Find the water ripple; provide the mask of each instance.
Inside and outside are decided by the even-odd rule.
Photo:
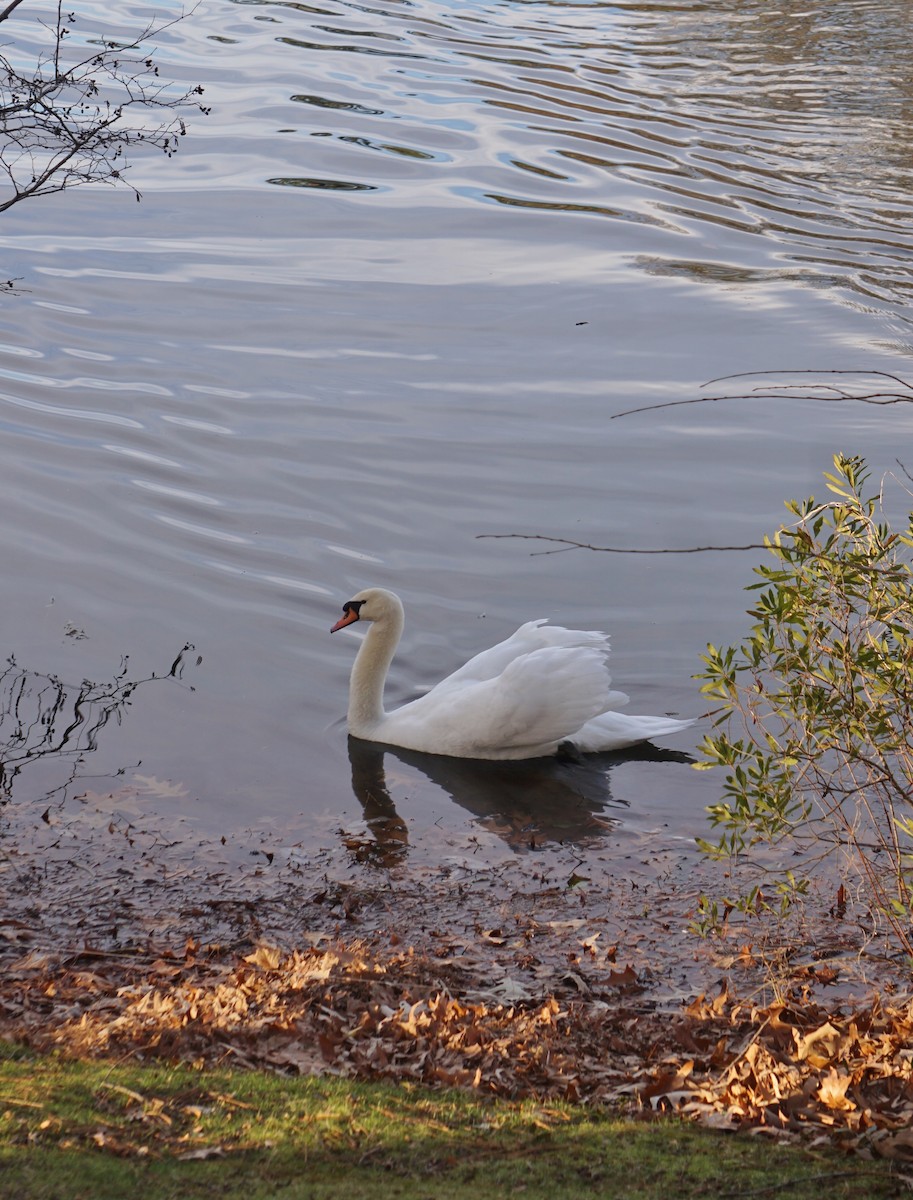
[[[32,398],[7,392],[0,392],[0,405],[4,404],[45,415],[74,418],[80,421],[96,422],[139,430],[143,427],[140,421],[115,413],[83,408],[54,405]]]
[[[264,181],[306,191],[345,192],[370,204],[391,197],[406,203],[420,181],[425,199],[547,214],[563,222],[591,218],[647,225],[680,239],[722,228],[745,237],[741,245],[726,244],[726,264],[754,272],[781,268],[784,246],[808,276],[817,261],[822,286],[905,303],[913,245],[909,163],[913,158],[904,9],[896,4],[833,3],[824,14],[775,10],[757,0],[713,7],[697,0],[666,4],[480,4],[424,7],[332,1],[316,8],[280,3],[262,5],[277,26],[278,74],[308,79],[308,89],[290,86],[276,119],[292,135],[290,159],[309,168],[267,174]],[[712,277],[713,254],[693,259],[696,283]],[[872,269],[870,238],[881,236],[891,254]],[[669,247],[668,260],[679,271],[689,257]],[[879,68],[859,71],[861,52]],[[442,123],[440,106],[454,110]]]
[[[173,161],[138,153],[132,168],[144,205],[115,189],[83,189],[6,213],[0,237],[5,273],[28,281],[0,312],[0,533],[6,626],[36,653],[62,653],[75,678],[93,653],[104,671],[125,649],[149,654],[198,641],[207,666],[192,721],[169,702],[123,729],[121,764],[143,758],[161,778],[184,779],[218,833],[237,816],[352,803],[340,733],[351,642],[327,636],[337,606],[368,581],[402,588],[415,615],[390,685],[400,699],[532,615],[605,624],[619,633],[617,674],[643,703],[696,711],[691,674],[706,641],[743,624],[744,562],[611,563],[597,555],[540,557],[475,535],[517,528],[631,546],[750,541],[777,523],[784,495],[808,495],[832,448],[876,445],[889,462],[910,419],[905,413],[805,407],[793,395],[760,407],[703,406],[621,422],[608,417],[640,403],[692,396],[702,378],[785,360],[910,352],[913,136],[908,0],[770,6],[760,0],[548,0],[318,0],[205,0],[161,39],[162,74],[205,89],[212,116],[193,119],[186,145]],[[80,0],[75,48],[91,47],[116,21],[106,0]],[[33,0],[4,23],[17,55],[30,53],[28,14],[50,0]],[[144,25],[148,7],[124,0],[116,19]],[[677,828],[697,823],[679,812],[680,781],[669,785]],[[66,619],[89,635],[76,643],[60,632]],[[650,820],[658,797],[652,780],[642,790]]]

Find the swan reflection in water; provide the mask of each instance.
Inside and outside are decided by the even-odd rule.
[[[692,763],[693,757],[682,752],[662,750],[648,743],[610,754],[586,755],[577,759],[557,757],[515,761],[483,761],[428,754],[349,737],[348,746],[354,795],[362,807],[370,838],[367,844],[354,838],[350,846],[359,856],[377,858],[387,866],[403,859],[408,851],[408,826],[396,809],[387,778],[385,755],[422,774],[474,817],[480,826],[503,839],[514,851],[535,849],[550,843],[587,845],[607,835],[620,821],[607,810],[628,808],[627,802],[613,798],[609,779],[613,766],[633,761]]]

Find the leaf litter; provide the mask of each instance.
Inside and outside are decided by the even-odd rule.
[[[734,913],[715,939],[698,939],[687,929],[711,870],[689,847],[621,832],[588,852],[583,875],[578,845],[486,854],[477,832],[440,834],[447,844],[395,853],[390,866],[360,851],[359,834],[339,830],[327,848],[266,826],[212,842],[196,834],[190,821],[144,813],[142,797],[181,797],[181,785],[139,776],[104,794],[89,791],[36,817],[34,806],[7,804],[0,872],[0,1037],[74,1056],[126,1056],[468,1088],[491,1095],[614,1104],[647,1114],[669,1112],[724,1130],[750,1129],[773,1138],[818,1137],[867,1154],[913,1163],[913,1008],[904,967],[876,945],[851,897],[819,905],[771,936]]]

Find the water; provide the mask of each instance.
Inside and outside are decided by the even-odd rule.
[[[908,5],[831,0],[793,12],[760,3],[346,3],[294,4],[206,0],[158,39],[162,77],[204,86],[210,117],[195,117],[178,156],[137,155],[130,175],[144,203],[123,190],[85,189],[17,206],[0,223],[2,273],[23,281],[0,315],[0,552],[4,566],[3,646],[21,666],[75,683],[112,677],[126,653],[134,678],[166,673],[186,642],[181,678],[144,684],[100,733],[82,773],[138,812],[174,813],[207,837],[254,828],[308,844],[361,826],[363,801],[405,828],[411,843],[469,832],[490,850],[522,848],[529,831],[586,845],[630,831],[692,837],[718,783],[679,760],[695,737],[669,739],[670,756],[639,756],[569,777],[541,768],[511,779],[403,756],[350,763],[343,722],[354,637],[327,633],[343,601],[367,583],[392,587],[404,597],[409,621],[387,696],[402,701],[533,616],[612,631],[614,683],[631,694],[631,711],[701,713],[693,675],[705,642],[735,639],[745,627],[743,586],[759,553],[646,556],[577,552],[531,555],[543,545],[479,535],[531,532],[624,548],[756,543],[781,520],[783,499],[815,491],[834,451],[863,452],[881,472],[903,451],[910,410],[784,399],[680,406],[611,419],[632,407],[696,398],[704,381],[738,371],[828,367],[910,373],[911,157]],[[52,783],[47,763],[17,779],[17,799],[41,805]],[[112,27],[104,5],[82,4],[77,45]],[[26,51],[34,35],[26,12],[4,25]],[[122,5],[122,29],[140,29],[149,10]]]

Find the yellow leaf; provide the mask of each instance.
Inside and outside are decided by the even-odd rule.
[[[253,953],[244,957],[244,961],[263,970],[277,970],[281,961],[282,953],[278,948],[263,945],[258,947]]]
[[[822,1077],[819,1087],[819,1100],[830,1109],[850,1110],[856,1107],[852,1100],[847,1099],[845,1094],[851,1082],[851,1076],[840,1073],[832,1067],[826,1075]]]

